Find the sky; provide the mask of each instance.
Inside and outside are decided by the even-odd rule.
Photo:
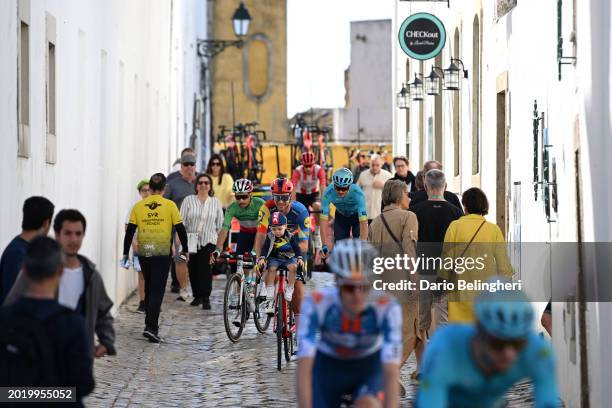
[[[322,108],[344,107],[344,71],[350,64],[350,21],[392,19],[394,0],[287,0],[288,14],[288,70],[287,74],[288,86],[288,116],[292,117],[295,113],[307,110],[311,107]]]

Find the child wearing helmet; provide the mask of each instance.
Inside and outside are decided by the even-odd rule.
[[[287,286],[285,290],[285,299],[290,303],[292,299],[298,266],[303,266],[302,252],[296,235],[290,234],[287,230],[287,218],[282,212],[273,212],[270,217],[270,230],[266,237],[262,251],[262,255],[257,259],[257,263],[262,269],[267,263],[268,274],[276,277],[276,272],[279,267],[284,267],[288,270],[287,282]],[[274,312],[274,285],[265,286],[265,295],[266,299],[265,306],[267,314],[272,315]]]

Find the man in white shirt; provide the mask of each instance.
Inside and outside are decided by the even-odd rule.
[[[53,226],[56,240],[61,244],[66,255],[64,266],[64,272],[61,278],[58,293],[58,299],[59,303],[83,315],[86,320],[86,325],[95,356],[100,357],[107,354],[112,355],[116,354],[114,346],[115,334],[113,326],[113,318],[110,312],[113,304],[106,292],[101,276],[92,262],[83,256],[79,255],[85,233],[86,225],[85,217],[77,210],[69,209],[60,211],[55,218]],[[99,344],[95,345],[94,333],[98,336]]]
[[[363,190],[366,198],[366,208],[368,216],[368,224],[380,214],[382,202],[382,192],[385,182],[391,178],[392,178],[392,174],[382,168],[382,158],[377,154],[372,154],[370,161],[370,169],[360,173],[357,183]]]
[[[64,264],[64,270],[58,288],[57,299],[60,304],[74,310],[85,318],[86,328],[92,352],[95,357],[101,357],[105,355],[115,355],[116,351],[114,346],[115,334],[111,312],[113,303],[108,296],[101,276],[92,262],[85,257],[79,254],[86,228],[86,219],[78,210],[66,209],[59,212],[54,219],[53,226],[55,238],[63,248],[66,256]],[[3,306],[9,305],[14,303],[27,292],[30,284],[29,277],[21,271],[18,276],[15,284],[7,297]],[[96,335],[100,344],[95,343]]]

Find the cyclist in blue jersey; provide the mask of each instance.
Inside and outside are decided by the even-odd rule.
[[[483,291],[475,301],[476,325],[451,324],[437,330],[426,349],[416,403],[416,407],[424,408],[463,407],[476,408],[505,406],[504,395],[516,382],[526,379],[532,380],[534,388],[534,407],[539,408],[551,408],[560,406],[555,375],[555,361],[550,343],[538,335],[533,329],[534,315],[532,306],[526,296],[520,291],[501,291],[495,292]]]
[[[361,188],[353,183],[353,174],[348,168],[342,168],[334,172],[332,179],[333,183],[325,189],[322,196],[321,221],[321,236],[323,245],[322,250],[323,255],[326,255],[333,244],[328,236],[328,219],[330,211],[330,204],[334,204],[336,208],[334,219],[334,239],[337,241],[351,237],[367,240],[368,228],[365,195]]]
[[[368,243],[358,239],[347,239],[337,242],[328,264],[336,276],[336,286],[313,292],[303,300],[301,319],[298,325],[298,349],[297,385],[298,403],[300,408],[339,407],[345,394],[350,394],[355,407],[386,407],[397,407],[399,402],[399,369],[402,351],[401,327],[402,323],[400,306],[391,295],[382,292],[370,293],[372,276],[372,264],[377,254],[375,249]]]

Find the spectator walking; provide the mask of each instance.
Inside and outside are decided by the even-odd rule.
[[[225,171],[225,167],[223,159],[219,154],[213,154],[210,159],[207,166],[206,173],[212,177],[213,183],[212,187],[215,191],[215,195],[222,205],[223,209],[226,209],[233,201],[232,189],[234,181],[231,175]]]
[[[137,230],[132,241],[132,265],[134,269],[138,274],[138,284],[139,304],[136,311],[139,313],[145,313],[144,302],[144,281],[138,255]],[[142,180],[137,184],[137,189],[140,199],[143,199],[149,196],[150,192],[148,180]],[[126,230],[129,223],[129,219],[131,211],[131,206],[125,218],[125,228]]]
[[[131,212],[130,219],[124,240],[122,265],[127,265],[129,251],[134,234],[138,228],[138,241],[140,262],[145,282],[145,306],[146,310],[145,327],[143,334],[151,342],[158,343],[163,341],[158,332],[160,308],[162,303],[171,260],[170,255],[172,230],[175,228],[184,252],[180,254],[186,263],[189,259],[187,235],[179,211],[174,202],[162,197],[166,183],[165,175],[156,172],[149,181],[151,195],[135,205]]]
[[[194,154],[187,152],[181,156],[181,166],[179,177],[175,177],[172,181],[167,183],[164,197],[174,202],[179,209],[185,197],[193,194],[196,174],[196,158]],[[173,231],[173,241],[172,252],[174,261],[172,264],[172,282],[171,289],[173,293],[179,293],[177,300],[185,301],[189,298],[188,283],[188,271],[187,264],[177,257],[179,250],[176,236]],[[186,251],[185,247],[182,251]]]
[[[444,199],[444,193],[446,182],[444,172],[433,168],[424,175],[424,186],[429,199],[410,208],[417,216],[419,229],[418,236],[417,253],[425,258],[437,258],[441,256],[443,242],[446,231],[451,222],[461,217],[463,213],[461,209],[451,204]],[[446,296],[440,296],[435,299],[431,291],[420,291],[419,296],[420,301],[419,310],[419,328],[428,339],[432,323],[432,305],[436,312],[436,325],[444,324],[448,319],[447,315]],[[419,271],[421,281],[426,279],[434,281],[437,272],[432,265],[427,265]],[[417,374],[421,367],[421,358],[424,347],[424,343],[419,343],[416,348],[417,364]]]
[[[418,223],[416,215],[408,210],[409,204],[408,186],[402,180],[390,180],[385,183],[382,194],[383,210],[370,224],[368,238],[373,247],[377,249],[381,257],[395,258],[397,254],[406,255],[410,258],[416,258],[416,243],[418,235]],[[402,339],[403,345],[401,365],[405,364],[410,355],[417,346],[422,343],[424,338],[419,329],[419,302],[418,291],[394,291],[390,294],[395,296],[402,307]],[[400,283],[408,280],[414,282],[418,286],[418,275],[409,269],[393,270],[384,270],[380,276],[384,283]],[[404,385],[400,381],[400,395],[404,396],[406,392]]]
[[[177,165],[178,169],[169,173],[167,177],[167,183],[168,183],[177,178],[181,176],[180,167],[181,163],[181,159],[184,155],[188,154],[193,156],[197,158],[197,156],[194,150],[190,147],[185,147],[181,152],[180,156],[173,164],[173,169],[175,165],[176,167]]]
[[[196,179],[196,194],[188,196],[184,199],[180,209],[180,214],[188,234],[188,248],[190,255],[188,264],[190,280],[194,298],[190,305],[195,306],[202,305],[203,310],[211,310],[210,297],[212,290],[212,267],[210,263],[211,254],[215,249],[215,245],[222,226],[224,217],[221,202],[214,197],[213,180],[209,174],[199,174]]]
[[[7,386],[76,387],[76,403],[69,406],[83,406],[82,398],[94,390],[93,359],[83,317],[58,303],[55,296],[59,287],[64,266],[64,254],[58,242],[44,235],[31,240],[23,259],[23,271],[30,283],[29,287],[14,304],[0,308],[0,384]]]
[[[393,165],[395,169],[395,175],[390,180],[399,180],[405,183],[408,187],[410,192],[418,191],[415,182],[415,175],[410,171],[409,166],[409,160],[404,156],[398,156],[393,159]]]
[[[101,357],[105,355],[115,355],[116,351],[114,346],[115,334],[111,312],[113,303],[108,296],[105,289],[103,279],[93,263],[87,258],[79,253],[86,231],[86,219],[78,210],[70,209],[64,209],[57,214],[54,220],[53,227],[56,239],[62,247],[65,255],[64,267],[57,293],[57,299],[59,303],[83,316],[85,320],[90,347],[96,357]],[[20,273],[17,282],[5,301],[5,305],[11,304],[24,295],[31,283],[25,274]],[[95,345],[95,336],[97,336],[100,344]]]
[[[22,265],[28,244],[35,237],[48,234],[53,216],[54,206],[48,199],[38,196],[34,196],[25,200],[23,207],[22,230],[20,234],[13,239],[5,249],[0,259],[0,305],[2,304],[15,282]]]
[[[413,192],[411,194],[411,208],[421,202],[428,200],[428,193],[424,190]],[[447,186],[445,185],[443,193],[443,198],[448,202],[454,205],[458,208],[462,210],[461,204],[456,194],[446,190]],[[435,160],[431,160],[426,162],[423,167],[422,173],[424,178],[426,174],[429,170],[435,169],[443,171],[443,167],[441,163]]]
[[[494,276],[512,277],[513,271],[507,254],[504,236],[496,224],[486,221],[485,216],[488,212],[489,205],[487,197],[481,189],[474,187],[463,192],[462,201],[466,214],[450,224],[444,237],[443,257],[474,259],[479,258],[485,267],[463,268],[460,278],[466,282],[485,281]],[[449,295],[448,304],[448,320],[454,322],[474,323],[475,318],[473,310],[474,291],[455,291]],[[441,270],[440,277],[455,283],[458,277],[455,272],[448,270]]]
[[[382,192],[385,182],[392,177],[391,173],[381,168],[382,162],[380,155],[376,154],[372,154],[370,162],[370,167],[369,171],[365,171],[360,174],[357,183],[362,189],[366,198],[366,209],[368,216],[368,223],[369,223],[380,214],[382,201]]]

